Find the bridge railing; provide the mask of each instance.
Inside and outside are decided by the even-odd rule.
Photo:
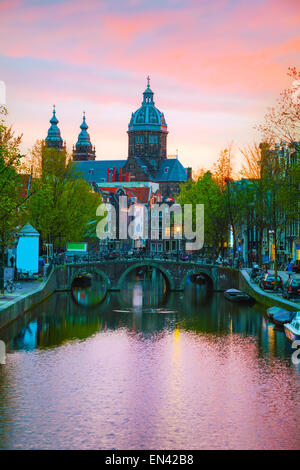
[[[91,264],[112,261],[154,261],[167,262],[174,261],[172,262],[194,263],[200,265],[216,265],[215,260],[209,258],[190,255],[188,256],[181,252],[177,253],[153,253],[155,254],[148,253],[128,255],[124,254],[119,255],[110,253],[107,254],[103,253],[95,253],[84,255],[56,255],[51,261],[51,266],[73,265],[80,264]]]

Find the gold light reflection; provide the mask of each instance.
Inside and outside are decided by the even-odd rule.
[[[172,362],[177,364],[178,366],[178,362],[180,351],[180,331],[178,327],[178,325],[176,325],[173,335],[173,353]]]
[[[273,325],[268,325],[268,334],[269,350],[273,355],[275,352],[275,331]]]

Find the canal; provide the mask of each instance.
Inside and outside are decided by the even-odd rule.
[[[293,351],[284,334],[267,321],[262,305],[237,305],[226,300],[222,293],[212,293],[201,278],[188,281],[184,292],[169,294],[164,278],[157,272],[140,269],[129,275],[120,292],[105,293],[104,285],[99,278],[83,286],[79,282],[74,284],[72,293],[57,293],[1,332],[0,336],[7,344],[7,364],[0,367],[0,448],[5,449],[280,449],[296,449],[300,447],[300,367],[293,364],[291,358]]]

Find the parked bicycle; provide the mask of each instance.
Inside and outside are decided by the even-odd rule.
[[[250,274],[250,281],[255,283],[258,284],[261,280],[262,276],[264,275],[264,271],[257,265],[258,266],[254,266]]]
[[[6,280],[4,286],[4,290],[10,293],[17,291],[15,290],[18,289],[22,289],[22,287],[20,283],[15,283],[15,282],[11,280]]]

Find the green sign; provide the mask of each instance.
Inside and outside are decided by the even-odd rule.
[[[83,252],[87,252],[87,243],[83,242],[68,242],[67,245],[67,251],[74,251]]]

